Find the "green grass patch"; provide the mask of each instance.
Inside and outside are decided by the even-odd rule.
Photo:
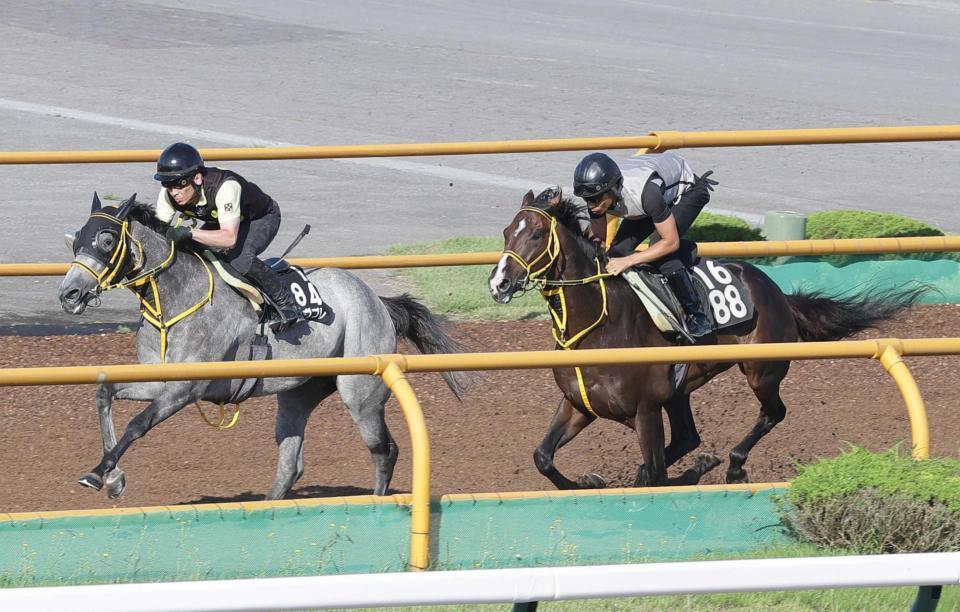
[[[536,290],[513,299],[506,305],[496,304],[490,296],[488,281],[493,265],[473,266],[453,266],[399,269],[394,274],[415,287],[413,292],[438,314],[453,318],[471,320],[514,320],[548,317],[545,303]],[[491,237],[460,237],[436,242],[392,246],[387,250],[387,255],[410,255],[477,252],[497,252],[503,249],[503,239]]]
[[[838,210],[815,213],[808,216],[806,234],[808,239],[839,239],[926,236],[943,236],[943,232],[921,221],[896,214],[854,210]]]
[[[798,474],[787,493],[787,499],[793,503],[809,503],[855,493],[866,488],[873,488],[890,495],[904,495],[921,503],[940,502],[960,517],[960,461],[947,457],[934,458],[917,461],[897,447],[880,453],[873,453],[861,447],[853,447],[836,458],[821,459],[809,465],[798,466]]]
[[[850,451],[832,459],[822,459],[810,465],[798,467],[798,475],[784,497],[785,504],[778,509],[785,524],[795,536],[818,545],[849,550],[854,553],[869,554],[907,552],[944,552],[960,550],[960,462],[952,458],[935,458],[918,461],[896,448],[879,454],[854,446]]]
[[[715,214],[703,211],[698,216],[689,230],[685,233],[684,237],[699,242],[724,242],[753,241],[764,240],[759,229],[751,226],[745,221],[737,217]]]

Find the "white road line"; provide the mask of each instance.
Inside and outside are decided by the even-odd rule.
[[[0,109],[73,119],[85,122],[124,128],[139,131],[170,135],[185,139],[195,138],[240,147],[289,147],[306,145],[271,140],[250,136],[129,119],[61,107],[0,98]],[[400,172],[436,177],[453,182],[464,182],[519,190],[544,189],[554,184],[455,168],[448,166],[433,165],[396,158],[348,158],[329,160],[341,163],[348,163],[380,168]],[[756,225],[762,218],[757,215],[709,207],[709,212],[736,216]],[[563,189],[570,192],[569,185]]]

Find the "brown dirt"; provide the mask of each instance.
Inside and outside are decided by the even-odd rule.
[[[273,438],[274,397],[246,401],[237,428],[218,432],[203,423],[193,406],[162,424],[133,446],[122,461],[129,487],[118,502],[78,485],[76,479],[100,461],[101,449],[92,385],[0,388],[0,470],[5,512],[154,505],[260,499],[272,483],[277,452]],[[459,404],[436,375],[411,375],[412,382],[424,409],[431,440],[432,490],[435,494],[553,489],[533,465],[532,453],[546,429],[560,396],[549,371],[545,370],[491,372]],[[910,440],[910,424],[898,389],[876,361],[860,360],[795,361],[782,389],[788,417],[755,447],[746,466],[753,482],[789,480],[795,473],[794,463],[837,454],[851,442],[877,451]],[[334,395],[315,412],[307,428],[305,474],[294,490],[294,497],[369,494],[373,478],[372,463],[347,412]],[[135,363],[133,334],[107,334],[90,336],[0,337],[0,367]],[[694,394],[692,404],[705,449],[725,458],[731,447],[746,433],[758,414],[758,405],[740,373],[733,368]],[[607,478],[613,486],[629,486],[640,457],[635,433],[618,424],[601,420],[558,453],[557,466],[571,477],[594,470]],[[956,405],[957,356],[907,358],[925,400],[934,455],[957,456],[960,443],[960,413]],[[478,351],[547,350],[553,347],[546,322],[453,323],[450,331]],[[921,306],[860,337],[929,337],[960,336],[960,306]],[[410,491],[411,448],[403,417],[394,399],[388,405],[388,423],[402,451],[391,488],[399,492]],[[115,403],[116,422],[121,429],[142,405],[124,400]],[[703,479],[708,484],[722,482],[724,464]],[[670,470],[675,475],[690,465],[683,461]]]

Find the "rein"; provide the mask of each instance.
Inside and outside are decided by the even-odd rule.
[[[529,263],[514,251],[505,249],[503,253],[517,262],[528,273],[524,289],[529,285],[540,285],[539,291],[546,302],[554,324],[551,329],[552,336],[559,347],[564,350],[573,350],[576,344],[592,331],[601,325],[609,313],[605,279],[614,275],[602,271],[602,265],[599,258],[594,258],[597,271],[593,275],[578,279],[547,279],[542,277],[553,265],[560,253],[560,244],[557,229],[557,218],[536,207],[523,207],[520,211],[532,211],[550,220],[550,226],[548,242],[543,251]],[[591,324],[567,338],[568,311],[567,302],[564,291],[566,287],[587,285],[595,282],[599,283],[602,299],[602,308],[596,320]],[[583,405],[593,417],[598,417],[589,400],[580,366],[574,366]],[[559,315],[550,298],[557,298],[559,302]],[[546,256],[547,262],[535,270],[533,268]]]
[[[132,236],[129,230],[129,221],[98,211],[90,215],[107,219],[120,226],[120,235],[117,247],[103,271],[98,274],[90,267],[75,259],[72,263],[89,273],[97,282],[99,292],[108,291],[120,287],[130,289],[137,297],[140,303],[140,312],[144,319],[160,332],[160,351],[161,363],[166,363],[167,341],[167,333],[170,328],[212,301],[214,281],[209,265],[199,254],[193,253],[201,262],[208,277],[208,288],[206,293],[198,302],[176,315],[165,319],[161,305],[161,297],[156,277],[172,265],[176,254],[175,243],[170,241],[170,254],[157,265],[145,271],[135,268],[127,272],[126,276],[136,274],[132,279],[116,281],[130,251],[130,244],[136,245],[141,263],[145,260],[142,244]],[[152,293],[152,300],[145,297],[147,284]]]

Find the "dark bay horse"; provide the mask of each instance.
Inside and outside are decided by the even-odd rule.
[[[138,360],[143,363],[247,360],[258,329],[258,317],[248,300],[229,287],[200,255],[165,238],[166,225],[155,219],[152,208],[131,198],[119,205],[102,207],[95,194],[90,217],[71,242],[75,257],[61,284],[58,295],[65,311],[78,315],[105,290],[124,286],[139,295],[143,317],[136,338]],[[407,338],[424,353],[458,353],[464,348],[445,334],[428,308],[406,295],[390,298],[378,297],[364,282],[345,270],[320,268],[309,276],[334,314],[328,323],[305,321],[277,334],[265,329],[273,359],[363,356],[396,352],[398,336]],[[391,393],[380,377],[368,375],[342,375],[327,377],[267,378],[257,382],[251,396],[277,394],[276,439],[279,451],[276,479],[266,499],[282,499],[303,473],[303,441],[306,424],[315,406],[338,390],[374,460],[375,475],[373,494],[386,495],[399,451],[384,421],[384,405]],[[232,397],[231,380],[206,380],[108,384],[99,386],[96,397],[104,452],[101,462],[79,482],[100,491],[106,481],[108,495],[118,497],[125,489],[125,478],[117,463],[131,444],[161,422],[199,399],[219,403]],[[112,418],[113,398],[150,402],[131,422],[118,441]],[[443,378],[459,399],[469,375],[457,372]]]
[[[524,196],[520,210],[504,231],[504,254],[490,275],[490,292],[495,301],[506,304],[516,292],[539,285],[543,294],[554,301],[554,331],[558,349],[657,347],[674,345],[655,325],[645,307],[625,280],[602,272],[606,257],[601,246],[581,235],[571,203],[545,192],[536,198],[531,190]],[[554,369],[555,380],[565,396],[534,456],[538,470],[560,489],[603,487],[601,477],[589,473],[576,482],[565,477],[554,465],[555,453],[598,417],[617,421],[637,431],[644,461],[638,468],[634,486],[655,486],[668,483],[667,468],[701,444],[690,406],[689,394],[735,364],[731,363],[692,363],[679,386],[671,379],[671,364],[646,364]],[[880,299],[869,292],[847,297],[827,297],[817,293],[784,294],[770,278],[749,263],[726,261],[722,264],[745,284],[755,307],[753,319],[736,334],[717,336],[719,344],[837,340],[869,327],[912,305],[924,288],[898,292]],[[747,482],[744,464],[750,451],[787,413],[778,389],[789,368],[789,361],[756,361],[737,364],[760,403],[760,416],[742,441],[730,451],[726,482]],[[715,456],[703,453],[677,484],[692,484],[721,461]],[[671,441],[666,445],[661,409],[668,413]]]

